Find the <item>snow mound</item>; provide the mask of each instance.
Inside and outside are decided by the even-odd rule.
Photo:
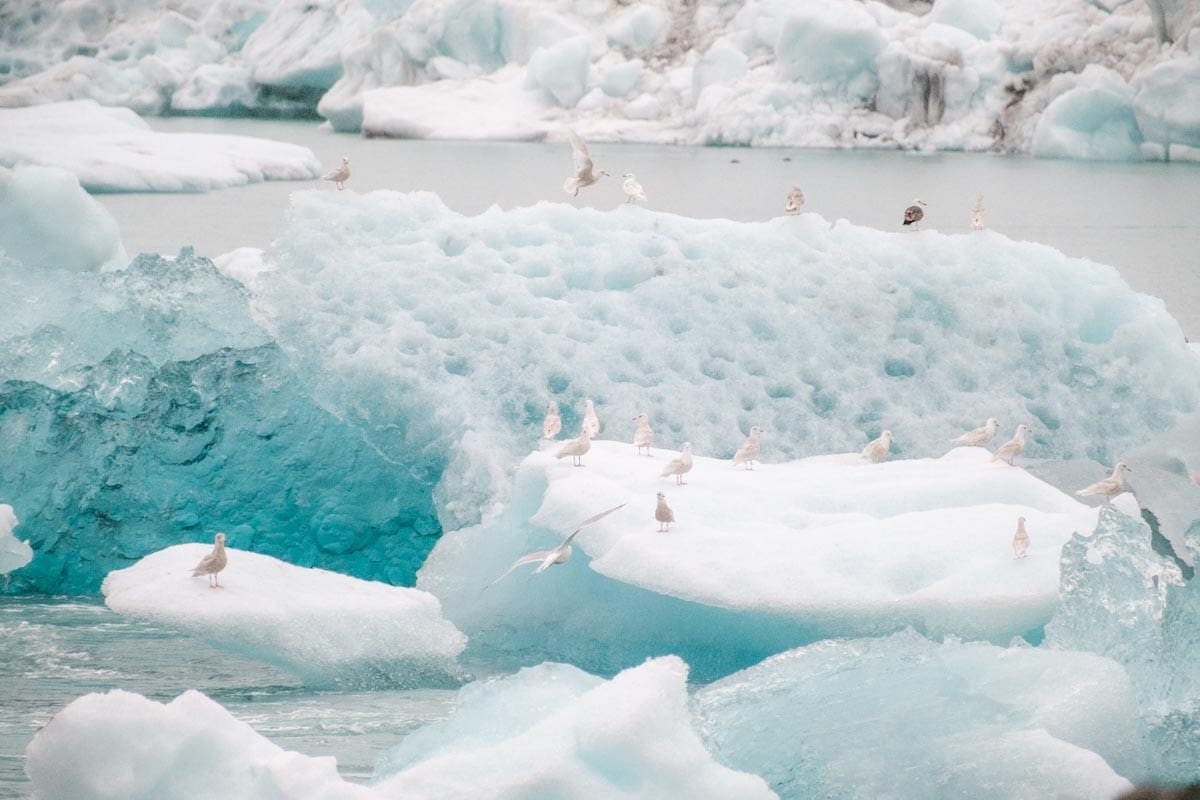
[[[166,625],[242,655],[269,663],[300,677],[307,685],[367,688],[387,686],[403,687],[455,680],[460,674],[455,660],[467,639],[443,617],[437,599],[422,591],[356,579],[328,571],[298,567],[261,554],[227,548],[229,563],[221,578],[224,589],[210,589],[204,579],[191,577],[192,568],[212,549],[206,544],[175,545],[143,558],[131,567],[109,573],[101,587],[107,606],[121,614]]]
[[[1118,664],[1102,657],[1026,647],[1001,648],[985,644],[935,643],[908,632],[880,639],[824,642],[782,654],[700,690],[695,697],[699,724],[710,749],[726,764],[763,775],[784,800],[820,797],[887,797],[896,800],[969,796],[984,800],[1029,797],[1087,800],[1117,796],[1131,786],[1122,774],[1141,778],[1141,751],[1129,678]]]
[[[201,191],[269,180],[304,180],[318,177],[321,167],[311,150],[292,144],[241,136],[155,132],[134,113],[126,109],[103,107],[90,99],[18,109],[0,109],[0,128],[6,132],[0,143],[0,166],[30,164],[59,167],[73,174],[88,191]]]
[[[513,466],[537,437],[547,400],[558,400],[566,431],[576,431],[586,396],[618,427],[642,410],[649,414],[663,448],[691,441],[702,454],[729,457],[752,424],[769,430],[763,459],[776,462],[819,453],[856,451],[887,427],[895,432],[898,457],[941,455],[951,437],[995,415],[1005,436],[1021,421],[1033,426],[1028,457],[1087,456],[1107,464],[1200,405],[1200,372],[1177,324],[1157,300],[1133,293],[1114,270],[990,232],[956,236],[889,233],[838,222],[832,226],[815,214],[756,223],[692,219],[635,208],[604,212],[549,203],[468,217],[453,213],[433,194],[297,192],[285,228],[265,257],[269,266],[247,284],[261,322],[313,380],[320,401],[356,421],[382,453],[441,478],[435,496],[443,528],[475,523],[510,492]]]
[[[122,690],[84,696],[65,707],[37,734],[26,750],[27,768],[36,795],[47,800],[145,800],[195,796],[199,786],[206,796],[229,798],[372,800],[476,798],[483,800],[527,800],[534,797],[668,797],[768,799],[775,796],[760,778],[728,769],[711,759],[693,729],[688,713],[685,664],[670,657],[647,663],[604,682],[565,665],[545,665],[512,677],[464,687],[454,716],[408,736],[397,752],[409,757],[368,787],[342,781],[333,758],[306,756],[279,748],[204,695],[191,690],[165,705]]]
[[[128,260],[121,241],[117,223],[103,206],[84,191],[74,175],[61,169],[32,166],[22,166],[12,171],[0,169],[0,253],[16,260],[33,269],[56,268],[71,270],[91,270],[124,267]]]
[[[1059,550],[1075,531],[1092,529],[1096,513],[1019,469],[991,462],[985,450],[960,448],[939,459],[865,464],[858,455],[824,456],[742,470],[723,460],[698,457],[684,487],[658,476],[673,453],[654,449],[652,459],[636,455],[633,445],[598,440],[578,469],[539,452],[526,459],[518,474],[514,509],[495,524],[444,534],[420,572],[417,585],[441,597],[448,617],[469,634],[474,645],[512,651],[518,642],[546,641],[523,657],[574,658],[601,668],[598,657],[633,662],[662,648],[676,648],[704,675],[744,666],[746,654],[758,646],[756,628],[792,646],[826,636],[872,635],[912,625],[937,635],[950,633],[1002,642],[1040,628],[1054,613],[1059,583]],[[576,556],[564,566],[534,578],[522,571],[487,589],[482,603],[480,590],[527,551],[550,548],[581,520],[622,502],[626,507],[581,532],[575,539]],[[655,492],[664,491],[677,519],[668,534],[655,533]],[[1010,545],[1018,516],[1025,516],[1032,543],[1028,557],[1015,561]],[[692,620],[677,619],[664,597],[701,607]],[[658,633],[659,613],[667,614],[673,633]],[[691,650],[707,639],[707,654]],[[593,584],[610,583],[597,597]],[[610,580],[588,578],[588,570]]]
[[[0,575],[5,575],[30,563],[33,557],[33,553],[28,542],[16,538],[13,532],[19,521],[10,505],[0,504]]]

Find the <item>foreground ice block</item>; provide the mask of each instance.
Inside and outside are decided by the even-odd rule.
[[[28,564],[32,560],[33,554],[28,542],[17,539],[13,532],[19,521],[10,505],[0,504],[0,575],[5,575]]]
[[[633,444],[597,441],[579,469],[539,451],[521,464],[513,506],[494,523],[444,534],[420,572],[417,585],[441,597],[448,617],[471,636],[473,650],[519,659],[561,659],[609,670],[660,652],[680,652],[702,677],[726,673],[779,650],[826,636],[870,635],[912,626],[939,636],[951,633],[1001,642],[1025,633],[1035,640],[1055,609],[1059,583],[1059,550],[1074,532],[1093,528],[1096,512],[1015,467],[995,462],[980,448],[956,449],[942,458],[867,464],[856,454],[818,457],[746,470],[699,455],[684,487],[658,475],[674,453],[655,449],[650,458],[636,455]],[[523,553],[551,547],[589,515],[624,502],[626,507],[577,534],[573,559],[538,576],[520,569],[491,587],[487,586]],[[669,533],[657,533],[653,514],[657,491],[666,493],[676,519]],[[1027,557],[1015,560],[1011,544],[1018,516],[1024,516],[1032,543]]]
[[[969,797],[987,800],[1034,797],[1085,800],[1113,798],[1131,786],[1124,776],[1141,777],[1142,757],[1129,678],[1117,663],[1097,656],[1024,647],[1005,648],[951,641],[939,645],[908,631],[880,639],[823,642],[779,655],[700,690],[696,696],[697,715],[705,741],[723,763],[764,776],[783,799],[838,798],[909,800]]]
[[[723,767],[708,754],[692,727],[688,711],[685,665],[675,658],[652,661],[605,682],[567,665],[547,664],[512,677],[464,687],[453,717],[412,734],[384,761],[391,764],[370,788],[341,780],[333,759],[310,757],[280,749],[205,696],[191,690],[166,705],[123,691],[87,695],[71,703],[42,728],[27,749],[27,770],[40,800],[159,800],[195,797],[295,800],[459,800],[535,800],[539,798],[642,798],[687,797],[699,800],[768,800],[775,797],[761,778]]]
[[[146,557],[131,567],[110,573],[101,588],[108,606],[121,614],[166,625],[238,654],[270,663],[301,678],[308,685],[350,688],[405,687],[453,682],[460,674],[455,660],[467,639],[442,616],[438,599],[423,591],[357,579],[319,569],[299,568],[268,556],[227,548],[229,564],[220,577],[224,589],[209,589],[206,580],[191,577],[192,568],[212,549],[208,544],[175,545]]]
[[[16,109],[0,109],[0,128],[6,132],[0,140],[0,165],[32,164],[59,167],[73,173],[88,191],[201,191],[269,180],[303,180],[318,177],[321,167],[310,149],[293,144],[242,136],[190,133],[162,133],[151,130],[148,124],[129,109],[104,107],[89,99]]]

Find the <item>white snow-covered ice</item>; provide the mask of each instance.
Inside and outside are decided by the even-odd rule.
[[[203,191],[268,180],[303,180],[318,177],[321,168],[315,156],[307,147],[251,137],[216,134],[157,132],[129,109],[105,107],[90,99],[20,108],[0,108],[0,166],[34,165],[58,167],[74,174],[88,191]]]
[[[307,685],[349,687],[406,686],[455,681],[461,673],[455,661],[467,638],[442,616],[439,600],[424,591],[353,578],[324,570],[298,567],[264,555],[227,547],[229,563],[221,577],[223,589],[210,589],[204,579],[191,577],[193,566],[212,549],[210,544],[175,545],[147,556],[130,567],[109,573],[102,587],[107,606],[121,614],[162,624],[236,653],[270,663],[303,679]]]
[[[18,524],[18,520],[11,505],[0,504],[0,575],[4,575],[29,564],[33,557],[33,552],[28,542],[15,537],[14,530]]]

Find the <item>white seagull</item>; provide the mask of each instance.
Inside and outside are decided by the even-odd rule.
[[[903,226],[913,225],[914,229],[919,228],[919,222],[923,219],[924,215],[923,207],[927,204],[919,199],[914,199],[912,204],[905,210],[903,218]]]
[[[1017,426],[1016,431],[1012,439],[1001,445],[992,455],[990,461],[1004,460],[1010,465],[1014,465],[1014,459],[1023,452],[1026,442],[1026,435],[1030,430],[1023,422]]]
[[[565,192],[574,196],[578,196],[579,189],[589,186],[597,182],[600,177],[610,175],[604,170],[593,171],[593,163],[590,157],[586,143],[572,130],[568,128],[567,132],[571,142],[573,162],[576,174],[565,181],[563,187]]]
[[[970,224],[971,230],[976,231],[984,229],[984,222],[985,208],[983,204],[983,197],[982,195],[977,198],[977,202],[971,212]]]
[[[627,197],[626,203],[631,203],[639,199],[646,203],[646,198],[644,194],[643,188],[633,173],[627,173],[622,176],[624,179],[622,186],[623,190]]]
[[[590,437],[594,438],[599,434],[600,428],[600,423],[596,414],[593,402],[589,397],[585,402],[585,412],[581,430],[587,431]]]
[[[1017,527],[1012,542],[1012,546],[1015,558],[1018,559],[1025,557],[1030,545],[1030,538],[1025,528],[1025,517],[1018,517]]]
[[[639,455],[644,447],[646,451],[645,455],[650,456],[650,449],[653,442],[653,433],[649,425],[647,414],[643,412],[633,419],[638,423],[636,429],[633,442]]]
[[[750,431],[749,435],[736,452],[732,462],[734,467],[745,462],[747,470],[753,470],[753,462],[757,459],[760,447],[759,438],[761,431],[760,426],[753,426]]]
[[[879,437],[868,443],[861,453],[862,458],[872,463],[878,463],[884,461],[888,456],[892,440],[892,434],[890,430],[884,430]]]
[[[998,421],[994,418],[988,418],[984,426],[969,431],[951,440],[953,444],[963,446],[983,446],[989,443],[993,438],[996,432],[998,425]]]
[[[219,583],[219,574],[227,566],[227,557],[224,545],[226,537],[225,533],[219,532],[215,537],[213,550],[202,559],[195,567],[192,576],[208,575],[209,579],[209,588],[223,588]]]
[[[686,442],[683,447],[680,455],[671,461],[660,474],[660,477],[675,476],[677,485],[687,485],[683,479],[683,475],[690,471],[693,467],[692,446],[690,442]]]
[[[339,191],[343,190],[345,182],[350,178],[350,169],[348,157],[343,157],[341,165],[323,175],[321,179],[334,182],[336,187]]]
[[[562,422],[557,403],[552,399],[549,403],[542,427],[543,433],[543,438],[550,440],[555,438],[561,430]]]
[[[795,215],[799,213],[805,202],[805,198],[799,186],[794,186],[787,196],[785,208],[785,214],[790,215]]]
[[[1092,484],[1076,492],[1077,496],[1102,495],[1106,504],[1110,502],[1111,498],[1125,490],[1124,474],[1132,469],[1123,462],[1118,462],[1113,469],[1109,477]]]
[[[590,445],[591,435],[585,426],[578,438],[568,441],[559,449],[555,455],[558,460],[571,455],[573,462],[573,466],[582,467],[582,458],[590,449]]]
[[[573,539],[583,528],[624,507],[623,503],[593,516],[578,525],[566,538],[562,543],[552,550],[532,552],[520,558],[502,574],[489,585],[494,585],[521,565],[540,562],[539,566],[534,570],[533,574],[541,573],[552,566],[566,563],[574,550],[570,544]]]

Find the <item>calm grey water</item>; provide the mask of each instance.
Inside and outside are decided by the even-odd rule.
[[[898,229],[903,209],[917,196],[929,203],[924,226],[949,233],[966,231],[975,196],[984,194],[988,226],[1013,238],[1047,243],[1067,253],[1116,266],[1136,290],[1162,298],[1191,339],[1200,339],[1200,164],[1072,162],[986,154],[917,154],[895,151],[700,148],[595,144],[590,148],[596,165],[613,173],[635,172],[645,188],[649,207],[689,216],[755,220],[780,215],[790,186],[801,185],[810,211],[882,229]],[[508,208],[546,200],[609,208],[624,201],[619,180],[606,179],[574,200],[560,190],[571,164],[569,147],[564,143],[533,144],[369,139],[330,131],[313,122],[177,118],[150,120],[159,130],[233,133],[279,139],[306,145],[329,167],[350,156],[353,174],[349,187],[360,192],[381,189],[434,191],[456,211],[472,215],[492,205]],[[129,250],[171,253],[190,243],[202,254],[216,255],[240,246],[266,247],[279,230],[290,191],[302,188],[333,189],[327,182],[268,183],[196,195],[99,195],[121,225]]]

